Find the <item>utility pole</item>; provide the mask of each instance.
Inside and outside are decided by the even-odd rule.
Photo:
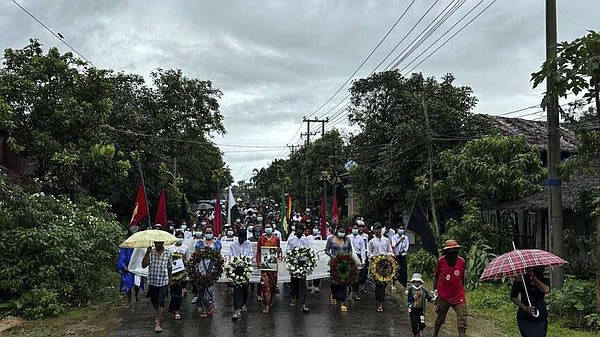
[[[432,220],[434,227],[435,232],[436,240],[440,240],[441,233],[440,232],[436,211],[435,199],[433,189],[433,168],[432,145],[432,132],[430,126],[428,112],[424,97],[422,97],[422,101],[423,109],[427,131],[428,149],[429,178],[429,194],[431,206],[432,216]]]
[[[310,136],[316,135],[319,133],[315,132],[305,132],[300,134],[301,138],[301,139],[305,137],[304,136],[308,137],[306,139],[305,146],[308,146],[310,143]]]
[[[557,44],[557,23],[556,0],[546,0],[546,61],[553,61],[553,66],[552,73],[548,75],[546,80],[547,90],[547,117],[548,139],[548,186],[549,200],[548,215],[549,217],[550,251],[558,256],[563,256],[563,235],[562,196],[561,179],[559,169],[561,159],[560,148],[559,108],[557,95],[554,88],[557,81],[556,61],[555,63]],[[564,281],[564,269],[561,267],[556,267],[552,270],[551,277],[551,287],[556,288],[561,287]]]
[[[302,146],[300,145],[287,145],[288,149],[289,147],[290,149],[291,154],[294,154],[297,149],[298,149]]]
[[[321,131],[323,136],[325,132],[325,123],[329,123],[329,118],[323,119],[313,118],[315,119],[308,119],[304,116],[302,121],[307,123],[307,132],[305,133],[307,136],[307,144],[311,143],[310,142],[310,135],[313,135],[317,133],[314,133],[311,134],[310,129],[310,123],[321,123]]]

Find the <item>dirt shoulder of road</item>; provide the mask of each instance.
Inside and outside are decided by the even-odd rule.
[[[27,321],[16,317],[8,316],[0,320],[0,334],[4,337],[56,337],[60,336],[105,337],[109,335],[113,327],[120,321],[119,312],[124,306],[115,303],[115,301],[108,302],[87,306],[83,308],[71,311],[62,316],[32,321]]]

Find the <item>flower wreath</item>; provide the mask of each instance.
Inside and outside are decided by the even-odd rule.
[[[356,281],[358,277],[358,266],[351,254],[342,253],[334,257],[330,262],[330,276],[332,281],[336,284],[343,285],[347,285],[352,283]]]
[[[248,284],[253,270],[252,262],[250,258],[245,256],[238,256],[230,259],[224,268],[225,273],[226,277],[234,286]]]
[[[205,286],[210,286],[216,283],[222,275],[224,262],[220,252],[212,249],[204,249],[199,251],[195,251],[192,255],[186,269],[190,279],[193,283]],[[212,268],[209,274],[201,274],[199,264],[205,260],[210,260]]]
[[[173,280],[177,281],[181,281],[186,279],[187,277],[187,270],[182,270],[184,271],[181,271],[172,275]],[[173,260],[181,259],[184,259],[184,254],[180,252],[175,252],[172,254]],[[184,263],[186,262],[185,260]]]
[[[290,273],[291,276],[300,278],[305,277],[313,272],[317,265],[317,255],[313,249],[309,247],[296,247],[287,252],[286,259],[286,267]]]
[[[369,266],[369,271],[372,278],[375,282],[384,283],[391,282],[395,276],[398,269],[398,265],[392,256],[386,255],[377,255],[371,259]]]

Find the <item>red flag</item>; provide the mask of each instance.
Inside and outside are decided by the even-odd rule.
[[[162,225],[163,229],[166,227],[167,219],[167,214],[166,195],[164,190],[161,190],[160,194],[159,203],[156,214],[155,220],[155,224],[158,224]]]
[[[334,189],[333,193],[332,212],[333,224],[337,225],[339,222],[338,206],[337,197],[337,192],[335,188]]]
[[[325,195],[322,196],[321,207],[321,214],[320,218],[321,222],[320,227],[321,237],[324,241],[327,237],[328,231],[326,225],[326,208]]]
[[[144,187],[141,182],[138,187],[134,210],[133,211],[132,217],[130,221],[130,226],[136,225],[144,218],[148,215],[148,209],[144,191]]]
[[[220,195],[218,194],[217,193],[216,203],[214,211],[214,218],[213,222],[214,232],[215,237],[216,237],[221,234],[221,221],[222,223],[221,214],[222,214],[221,209]]]

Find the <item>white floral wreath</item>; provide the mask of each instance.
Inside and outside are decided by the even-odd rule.
[[[308,247],[297,247],[287,252],[286,261],[286,267],[292,276],[297,277],[305,277],[313,272],[317,265],[317,254],[312,248]]]
[[[252,262],[250,258],[245,256],[238,256],[230,259],[224,268],[226,277],[233,285],[241,285],[248,284],[253,270]]]

